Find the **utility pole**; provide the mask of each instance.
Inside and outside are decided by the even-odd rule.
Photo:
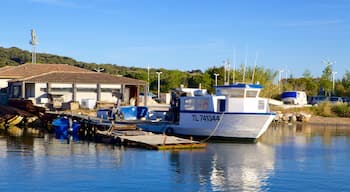
[[[220,75],[218,73],[214,73],[215,79],[215,86],[217,86],[217,77]]]
[[[160,99],[160,75],[163,73],[161,72],[156,72],[158,76],[158,99]]]
[[[31,31],[31,39],[29,43],[30,43],[31,46],[32,44],[32,64],[35,64],[36,62],[36,45],[38,44],[35,31],[33,28]]]
[[[283,70],[279,70],[279,74],[278,85],[278,91],[280,94],[281,90],[280,92],[281,82],[281,75],[284,71]]]
[[[338,73],[336,72],[332,72],[332,93],[334,96],[335,91],[334,93],[335,89],[335,75]]]

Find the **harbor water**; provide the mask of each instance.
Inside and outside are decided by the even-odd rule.
[[[0,191],[144,191],[350,191],[350,184],[348,180],[350,173],[350,126],[320,125],[316,126],[306,125],[284,125],[269,128],[258,143],[209,143],[205,149],[194,150],[160,151],[121,147],[98,143],[88,142],[73,142],[69,143],[56,139],[50,135],[32,135],[26,132],[2,133],[0,137]]]

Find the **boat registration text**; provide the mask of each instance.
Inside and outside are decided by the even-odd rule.
[[[193,121],[218,121],[220,120],[220,116],[218,115],[199,115],[193,114],[192,117]]]

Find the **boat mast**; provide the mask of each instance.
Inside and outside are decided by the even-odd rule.
[[[233,60],[233,69],[232,73],[233,81],[233,85],[235,82],[235,77],[236,63],[236,51],[234,48],[234,50],[233,57],[234,55]]]
[[[246,52],[248,52],[247,49],[249,48],[246,47],[245,61],[244,63],[243,72],[243,83],[245,83],[245,74],[247,62],[248,53]]]
[[[256,69],[257,64],[258,52],[256,52],[256,54],[255,58],[253,71],[252,78],[252,83],[254,84],[255,68]]]

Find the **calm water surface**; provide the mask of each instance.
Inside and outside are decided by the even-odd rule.
[[[3,133],[0,137],[0,191],[299,191],[350,191],[350,127],[318,126],[285,126],[283,127],[271,127],[258,143],[254,144],[232,143],[210,143],[204,150],[162,151],[152,151],[134,148],[116,147],[109,145],[84,142],[67,144],[48,135],[44,137],[26,136],[13,136]]]

